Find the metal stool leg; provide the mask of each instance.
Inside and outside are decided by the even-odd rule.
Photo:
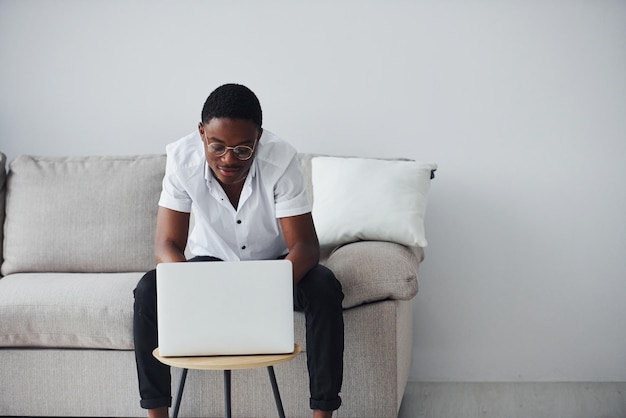
[[[224,370],[224,390],[225,412],[226,418],[232,418],[231,387],[231,370]],[[284,410],[277,383],[273,366],[267,366],[274,397],[278,412],[280,418],[285,418]],[[180,381],[176,400],[174,406],[172,418],[177,418],[179,411],[185,384],[188,371],[188,369],[183,369]]]
[[[269,366],[267,367],[270,379],[275,400],[278,412],[280,418],[285,418],[285,415],[277,383],[275,375],[273,366]]]
[[[181,401],[188,370],[189,369],[183,369],[180,381],[179,388],[176,400],[174,407],[172,418],[177,418],[178,416]]]
[[[225,412],[226,418],[231,418],[231,370],[224,370],[224,392],[225,408]]]

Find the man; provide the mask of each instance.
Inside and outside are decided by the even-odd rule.
[[[309,374],[310,404],[314,417],[329,417],[341,404],[340,394],[343,372],[343,320],[341,303],[343,298],[341,286],[331,271],[319,264],[319,245],[311,214],[311,205],[306,194],[304,178],[300,170],[295,149],[273,134],[262,129],[262,113],[259,101],[252,91],[242,85],[226,84],[213,91],[205,102],[197,131],[167,146],[167,161],[157,218],[155,253],[157,262],[185,262],[184,250],[187,246],[196,257],[189,261],[245,260],[286,258],[292,262],[293,269],[295,309],[304,311],[307,343],[306,351]],[[171,399],[170,369],[151,355],[157,344],[156,303],[156,274],[154,270],[145,274],[135,290],[134,338],[141,404],[151,418],[167,417]],[[189,235],[190,212],[194,213],[195,225]]]

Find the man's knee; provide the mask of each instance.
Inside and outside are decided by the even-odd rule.
[[[138,282],[136,287],[133,292],[135,300],[156,299],[156,270],[151,270],[144,275]]]
[[[344,297],[341,285],[331,270],[326,267],[321,265],[317,265],[308,272],[298,285],[299,289],[305,296],[309,303],[319,303],[329,305],[340,305]]]

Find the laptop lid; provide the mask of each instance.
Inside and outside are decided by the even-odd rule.
[[[291,262],[287,260],[261,260],[263,261],[161,263],[157,265],[157,312],[159,353],[163,356],[197,356],[290,353],[294,347],[293,287]]]

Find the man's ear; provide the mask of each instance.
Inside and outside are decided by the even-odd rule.
[[[199,122],[198,127],[200,138],[203,144],[207,144],[204,142],[206,141],[205,137],[204,124],[201,122]]]

